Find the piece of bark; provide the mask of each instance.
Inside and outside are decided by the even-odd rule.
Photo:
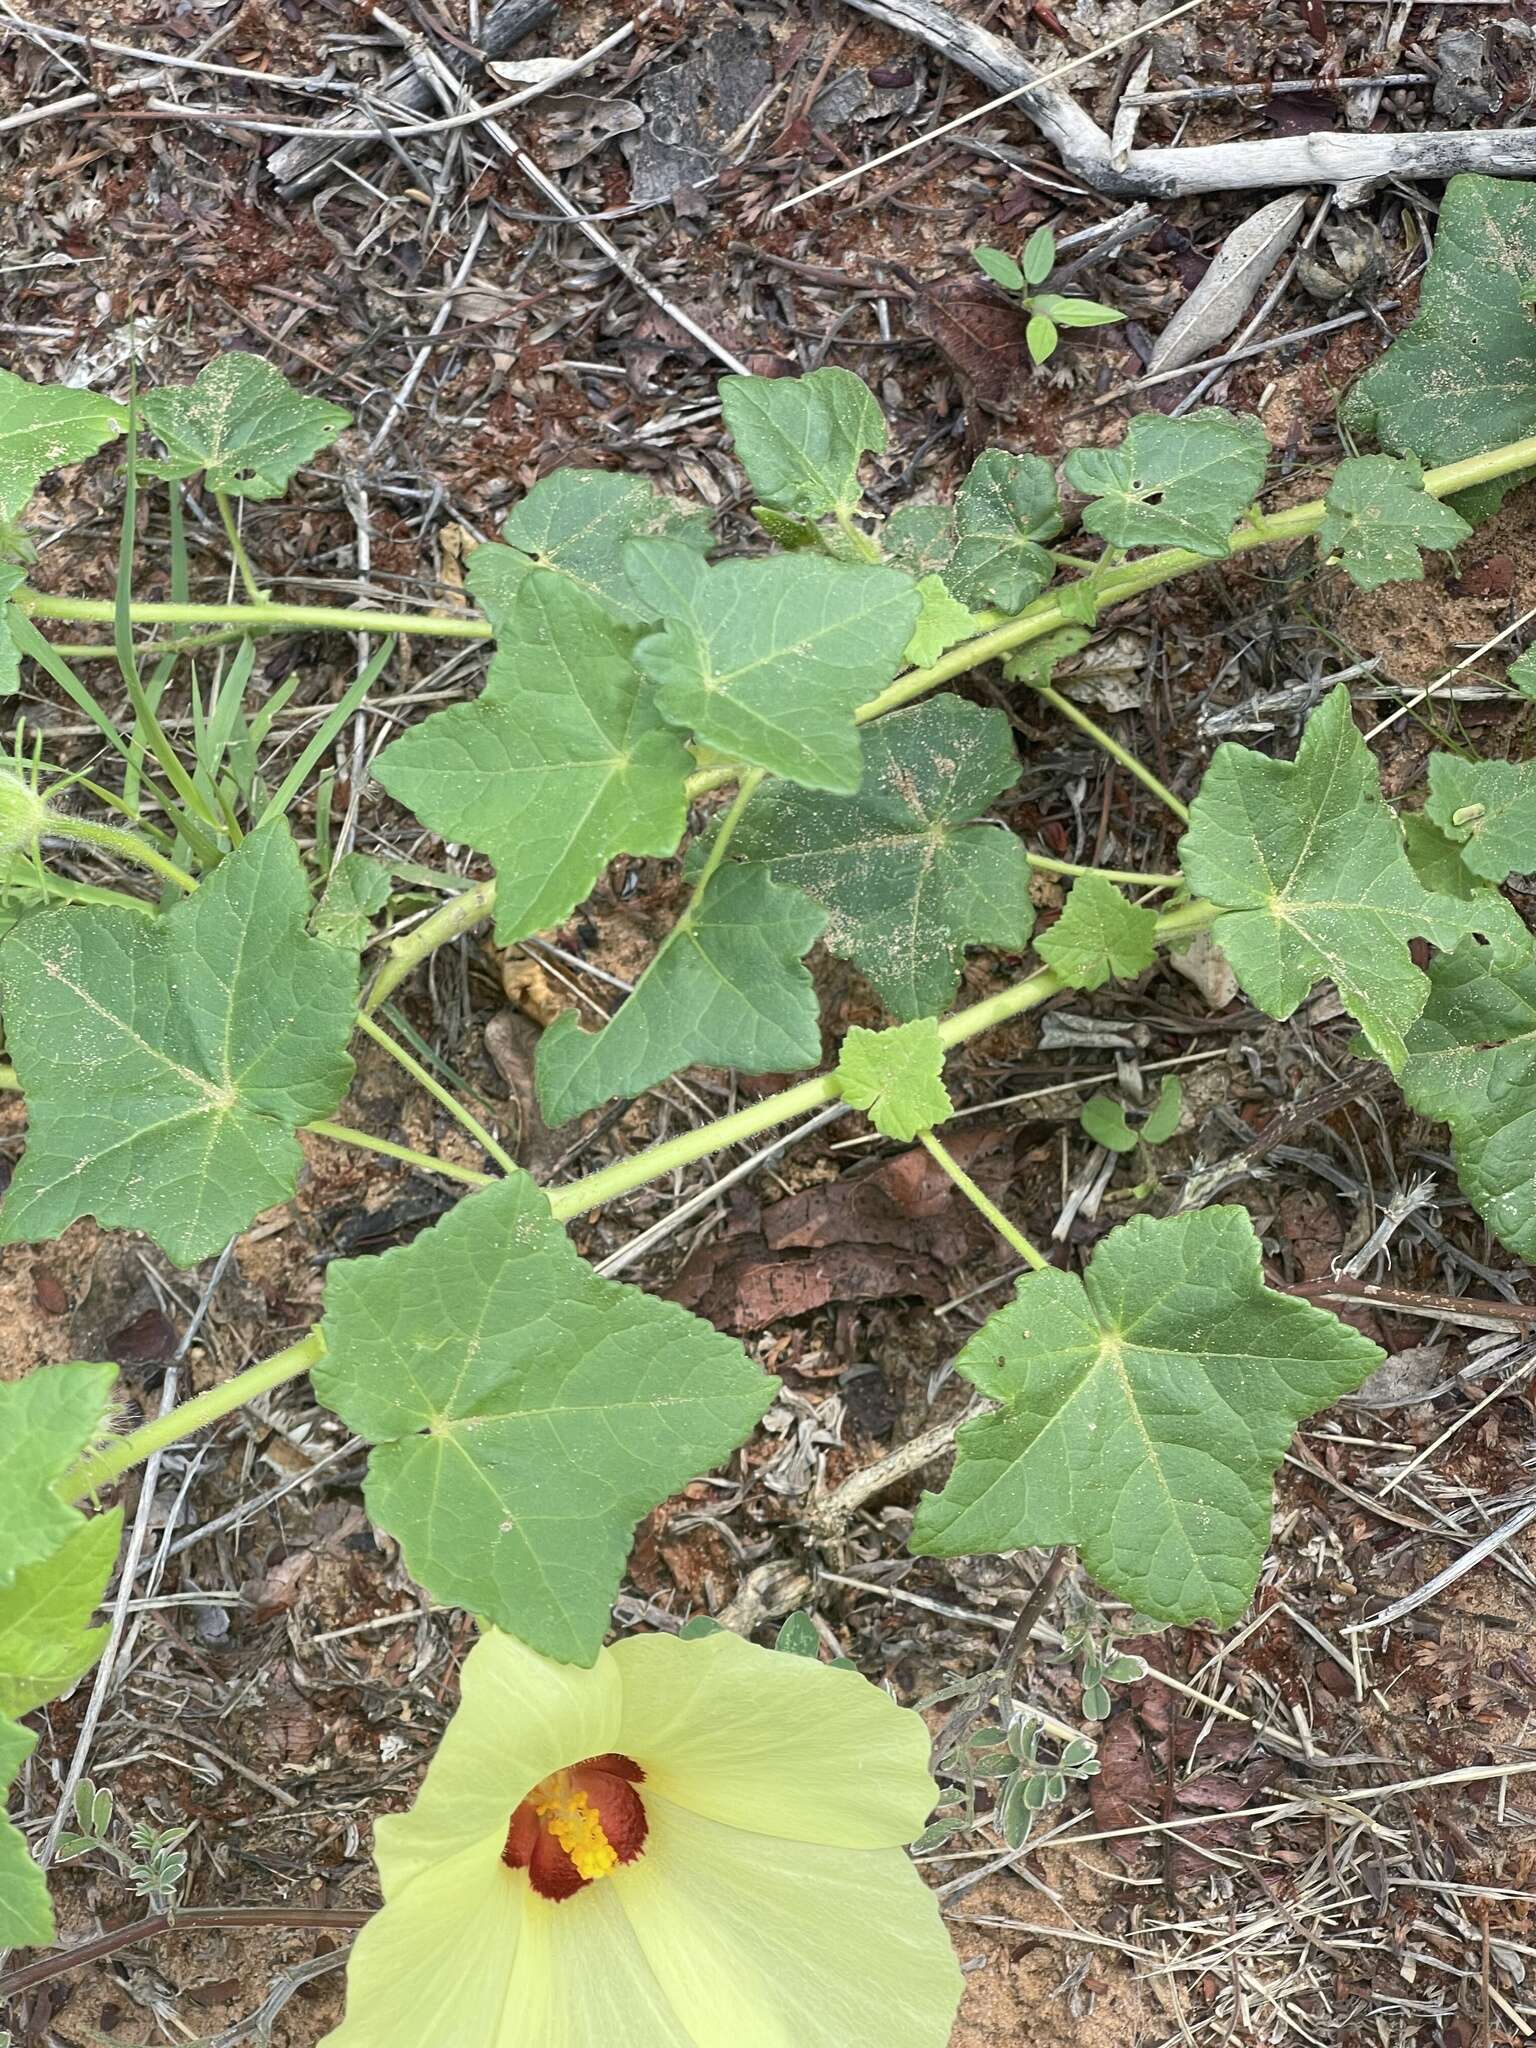
[[[1278,258],[1291,246],[1308,202],[1303,194],[1291,194],[1276,200],[1254,213],[1229,235],[1199,283],[1160,335],[1146,367],[1149,374],[1177,368],[1220,350],[1246,314],[1258,290]]]
[[[286,197],[294,197],[311,189],[334,163],[379,145],[379,136],[328,136],[322,132],[288,141],[269,158],[267,167]],[[546,24],[556,12],[558,0],[499,0],[484,19],[479,51],[483,59],[502,59],[525,37]],[[394,104],[418,114],[429,114],[439,106],[431,86],[409,62],[390,73],[383,88]],[[459,77],[468,78],[473,66],[460,50],[444,41],[440,55]],[[361,125],[356,109],[348,109],[343,125],[350,130]]]
[[[930,0],[845,0],[845,4],[921,41],[971,72],[998,94],[1018,92],[1017,108],[1054,148],[1065,169],[1094,190],[1108,196],[1166,199],[1243,189],[1349,184],[1388,176],[1437,182],[1468,171],[1492,175],[1536,175],[1536,129],[1368,134],[1319,133],[1251,142],[1132,150],[1122,165],[1115,164],[1109,137],[1063,88],[1040,82],[1041,75],[1012,44]]]

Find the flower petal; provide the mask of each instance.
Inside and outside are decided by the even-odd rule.
[[[623,1685],[620,1749],[644,1766],[647,1804],[652,1790],[702,1816],[780,1838],[854,1848],[900,1845],[918,1836],[937,1794],[928,1770],[929,1736],[922,1720],[854,1672],[762,1649],[725,1630],[691,1641],[657,1633],[626,1638],[607,1654]]]
[[[618,1672],[605,1651],[590,1669],[549,1660],[501,1631],[490,1630],[471,1649],[461,1672],[461,1701],[429,1766],[414,1807],[405,1815],[383,1817],[375,1827],[375,1853],[386,1902],[419,1874],[430,1870],[474,1842],[492,1840],[498,1860],[513,1812],[532,1787],[554,1770],[615,1749],[621,1696]]]
[[[529,1902],[527,1879],[502,1867],[496,1845],[481,1842],[452,1856],[412,1882],[360,1931],[347,1964],[346,2019],[326,2038],[322,2048],[378,2048],[389,2042],[411,2043],[413,2048],[464,2048],[468,2042],[489,2048],[500,2039]]]
[[[646,1854],[593,1889],[613,1892],[634,1929],[640,1948],[695,2048],[946,2048],[963,1984],[936,1901],[904,1853],[896,1849],[849,1849],[771,1840],[722,1825],[653,1795],[648,1801],[651,1831]]]
[[[697,2048],[696,2040],[673,2012],[616,1897],[610,1879],[593,1882],[572,1900],[529,1910],[502,2031],[482,2036],[466,2031],[456,2037],[455,2048]]]

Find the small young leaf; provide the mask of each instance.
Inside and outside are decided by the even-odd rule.
[[[464,577],[467,588],[498,634],[507,621],[521,585],[532,570],[543,569],[565,577],[618,621],[635,627],[654,617],[630,590],[623,568],[624,548],[635,539],[668,540],[702,554],[713,544],[707,514],[658,493],[640,477],[571,467],[542,478],[513,509],[502,526],[502,542],[478,546],[469,555]]]
[[[751,508],[752,515],[763,532],[780,548],[792,552],[808,549],[829,552],[827,533],[814,521],[783,512],[769,506],[757,504]]]
[[[758,497],[771,507],[814,520],[841,511],[849,514],[859,501],[858,470],[862,454],[886,449],[887,427],[872,393],[856,375],[838,368],[823,368],[803,377],[775,379],[732,375],[721,379],[718,388],[725,423]]]
[[[71,1861],[96,1849],[99,1845],[94,1838],[65,1833],[60,1836],[55,1853],[55,1860],[61,1862]]]
[[[1137,1137],[1128,1120],[1122,1103],[1107,1095],[1100,1093],[1092,1096],[1084,1106],[1080,1116],[1081,1126],[1090,1139],[1109,1150],[1121,1154],[1131,1153],[1137,1145]]]
[[[1027,349],[1031,359],[1036,365],[1042,365],[1054,354],[1059,344],[1060,336],[1056,323],[1046,316],[1037,312],[1031,314],[1027,321],[1025,335]]]
[[[203,473],[209,490],[260,501],[278,497],[287,489],[298,466],[332,443],[352,420],[341,407],[300,393],[262,357],[231,351],[213,358],[190,387],[170,387],[146,393],[140,402],[143,419],[168,451],[162,460],[140,459],[141,473],[176,481]]]
[[[1015,292],[1022,291],[1026,284],[1026,274],[1015,259],[1004,251],[989,245],[982,244],[974,247],[971,253],[976,264],[992,281],[1006,290]]]
[[[904,664],[914,667],[928,667],[951,647],[982,630],[982,623],[968,607],[954,598],[940,575],[930,574],[920,578],[916,586],[922,605],[916,629],[903,652]]]
[[[1140,1134],[1144,1142],[1154,1146],[1167,1142],[1176,1132],[1182,1110],[1182,1087],[1177,1078],[1166,1074],[1161,1082],[1157,1101],[1145,1118]]]
[[[992,605],[1009,612],[1023,610],[1048,584],[1055,567],[1043,544],[1060,534],[1062,523],[1052,468],[1039,457],[991,450],[980,457],[961,486],[955,502],[956,546],[944,578],[955,595],[971,606]]]
[[[887,520],[879,535],[881,544],[890,561],[916,578],[945,573],[954,550],[956,539],[955,513],[952,507],[934,504],[910,504],[901,507]]]
[[[1454,510],[1424,492],[1422,470],[1416,460],[1373,456],[1344,461],[1336,472],[1325,501],[1326,514],[1318,536],[1319,551],[1325,558],[1337,554],[1352,582],[1370,591],[1389,581],[1423,580],[1422,548],[1449,550],[1470,536],[1473,530]]]
[[[115,1564],[122,1525],[120,1508],[78,1523],[57,1549],[41,1561],[20,1568],[8,1586],[0,1587],[0,1716],[20,1716],[59,1696],[97,1662],[109,1631],[88,1626]]]
[[[1045,293],[1032,300],[1034,308],[1062,329],[1083,329],[1121,322],[1126,316],[1115,308],[1086,299]]]
[[[354,852],[344,855],[328,878],[322,897],[309,922],[312,935],[322,941],[357,954],[368,941],[374,917],[386,906],[392,890],[390,871],[369,856]]]
[[[371,1516],[400,1541],[408,1569],[430,1594],[485,1616],[545,1655],[590,1666],[600,1649],[636,1521],[677,1488],[728,1455],[760,1419],[777,1388],[734,1343],[679,1307],[591,1273],[529,1176],[519,1172],[462,1202],[407,1246],[330,1266],[325,1294],[325,1356],[311,1373],[316,1394],[373,1445],[364,1494]]]
[[[1507,672],[1509,682],[1525,696],[1536,699],[1536,644],[1525,651],[1511,663]]]
[[[690,1618],[678,1632],[680,1639],[685,1640],[701,1639],[722,1632],[723,1625],[711,1617],[702,1614]]]
[[[779,886],[762,868],[727,864],[711,878],[702,895],[674,925],[629,997],[596,1034],[580,1028],[576,1011],[563,1011],[543,1033],[536,1054],[536,1087],[545,1119],[556,1126],[613,1097],[631,1097],[691,1064],[731,1067],[750,1074],[803,1069],[818,1060],[820,1039],[816,993],[801,958],[822,931],[826,913],[796,890]]]
[[[116,1369],[109,1365],[70,1364],[38,1366],[20,1381],[0,1381],[0,1589],[9,1585],[18,1571],[55,1555],[84,1524],[84,1518],[59,1494],[59,1484],[101,1429]]]
[[[1522,1259],[1536,1259],[1536,951],[1527,937],[1521,946],[1502,940],[1488,947],[1468,938],[1454,953],[1431,961],[1429,1001],[1409,1032],[1400,1085],[1410,1106],[1451,1126],[1458,1184],[1500,1240]]]
[[[1403,1035],[1425,1003],[1429,985],[1410,957],[1408,941],[1418,935],[1444,948],[1489,922],[1477,903],[1425,892],[1409,863],[1398,824],[1382,799],[1376,765],[1353,722],[1348,688],[1340,684],[1310,716],[1294,763],[1277,762],[1229,741],[1218,747],[1201,785],[1180,851],[1190,888],[1232,912],[1219,921],[1219,942],[1244,991],[1272,1017],[1289,1017],[1319,980],[1332,979],[1380,1057],[1396,1070],[1404,1053]]]
[[[1131,904],[1120,889],[1100,876],[1089,874],[1075,878],[1060,919],[1048,930],[1036,935],[1035,950],[1069,987],[1095,990],[1111,978],[1128,980],[1144,971],[1156,957],[1156,911]]]
[[[941,1079],[945,1053],[934,1018],[925,1018],[880,1032],[852,1026],[843,1041],[836,1073],[844,1100],[864,1111],[881,1134],[904,1143],[952,1117],[954,1107]]]
[[[1216,559],[1229,554],[1228,533],[1262,486],[1269,450],[1264,430],[1255,418],[1234,416],[1216,408],[1204,408],[1178,419],[1150,412],[1136,415],[1117,449],[1077,449],[1066,458],[1065,473],[1072,486],[1095,500],[1084,509],[1083,525],[1115,547],[1174,546]]]
[[[796,885],[829,914],[825,940],[830,951],[858,966],[897,1017],[936,1015],[954,998],[967,945],[992,945],[1016,952],[1027,943],[1032,917],[1024,850],[1012,833],[972,820],[1018,778],[1018,764],[1006,716],[940,695],[869,725],[864,742],[866,772],[859,795],[843,800],[770,784],[748,806],[731,844],[732,857],[767,864],[775,880]]]
[[[1003,672],[1007,680],[1036,686],[1049,684],[1055,668],[1070,659],[1088,645],[1092,634],[1085,626],[1071,625],[1027,644],[1004,659]],[[1069,583],[1060,586],[1057,601],[1061,603],[1076,586]]]
[[[777,1651],[819,1661],[821,1644],[819,1634],[810,1615],[804,1612],[796,1612],[789,1615],[780,1627],[774,1646]]]
[[[1022,269],[1026,284],[1037,287],[1048,278],[1055,265],[1056,257],[1055,237],[1049,227],[1042,225],[1031,234],[1022,251]]]
[[[1536,762],[1472,761],[1436,752],[1429,761],[1429,792],[1424,815],[1459,848],[1462,861],[1474,876],[1498,885],[1510,875],[1536,871]]]
[[[1082,1277],[1051,1269],[1024,1276],[1013,1303],[988,1320],[959,1356],[958,1369],[1003,1410],[960,1427],[954,1471],[943,1493],[923,1496],[910,1545],[918,1555],[952,1556],[1075,1542],[1086,1566],[1111,1592],[1162,1622],[1229,1624],[1241,1614],[1254,1590],[1269,1530],[1273,1477],[1298,1422],[1360,1384],[1384,1354],[1325,1310],[1265,1288],[1257,1238],[1245,1210],[1217,1207],[1170,1219],[1136,1218],[1102,1240]]]
[[[1536,329],[1530,314],[1536,279],[1536,184],[1465,174],[1449,180],[1442,199],[1431,259],[1420,283],[1417,316],[1354,387],[1340,413],[1341,424],[1395,453],[1413,455],[1427,465],[1448,464],[1536,431]],[[1487,517],[1529,471],[1480,487],[1457,502],[1473,521]]]
[[[572,581],[540,570],[525,577],[498,628],[498,646],[481,699],[436,712],[381,753],[373,771],[384,787],[431,829],[487,853],[496,869],[496,933],[503,945],[556,924],[584,899],[616,853],[663,857],[674,852],[686,824],[685,781],[693,763],[679,736],[661,722],[650,688],[632,660],[638,634]]]
[[[45,1878],[31,1859],[24,1836],[6,1818],[0,1808],[0,1949],[49,1946],[56,1936]],[[35,1744],[36,1736],[13,1722],[0,1718],[0,1796],[9,1789]]]
[[[853,711],[895,678],[918,620],[922,602],[911,579],[888,567],[844,564],[806,554],[728,561],[712,569],[675,542],[633,542],[624,553],[631,588],[662,626],[639,641],[634,658],[656,685],[655,703],[662,716],[709,746],[809,787],[843,791],[858,789],[864,767]]]
[[[0,370],[0,517],[8,521],[23,510],[43,476],[60,467],[84,460],[123,431],[126,410],[111,399],[90,391],[34,385],[8,371]]]
[[[357,966],[353,957],[307,934],[311,896],[287,825],[273,823],[249,834],[193,893],[153,920],[123,909],[93,906],[52,909],[23,920],[0,945],[0,970],[11,1055],[29,1108],[27,1146],[0,1213],[0,1243],[26,1242],[55,1236],[79,1216],[146,1232],[182,1266],[215,1253],[262,1210],[291,1197],[302,1158],[294,1128],[333,1112],[348,1084]]]

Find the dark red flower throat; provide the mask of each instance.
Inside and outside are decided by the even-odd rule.
[[[527,1870],[533,1890],[548,1900],[563,1900],[641,1854],[649,1827],[644,1804],[635,1786],[644,1782],[644,1770],[627,1756],[608,1752],[548,1775],[520,1803],[511,1818],[501,1860],[510,1868]]]

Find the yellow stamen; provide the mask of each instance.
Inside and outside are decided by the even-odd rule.
[[[579,1874],[589,1880],[605,1876],[618,1867],[619,1857],[605,1834],[599,1817],[586,1794],[572,1787],[567,1772],[558,1772],[537,1787],[532,1800],[535,1813],[568,1854]]]

